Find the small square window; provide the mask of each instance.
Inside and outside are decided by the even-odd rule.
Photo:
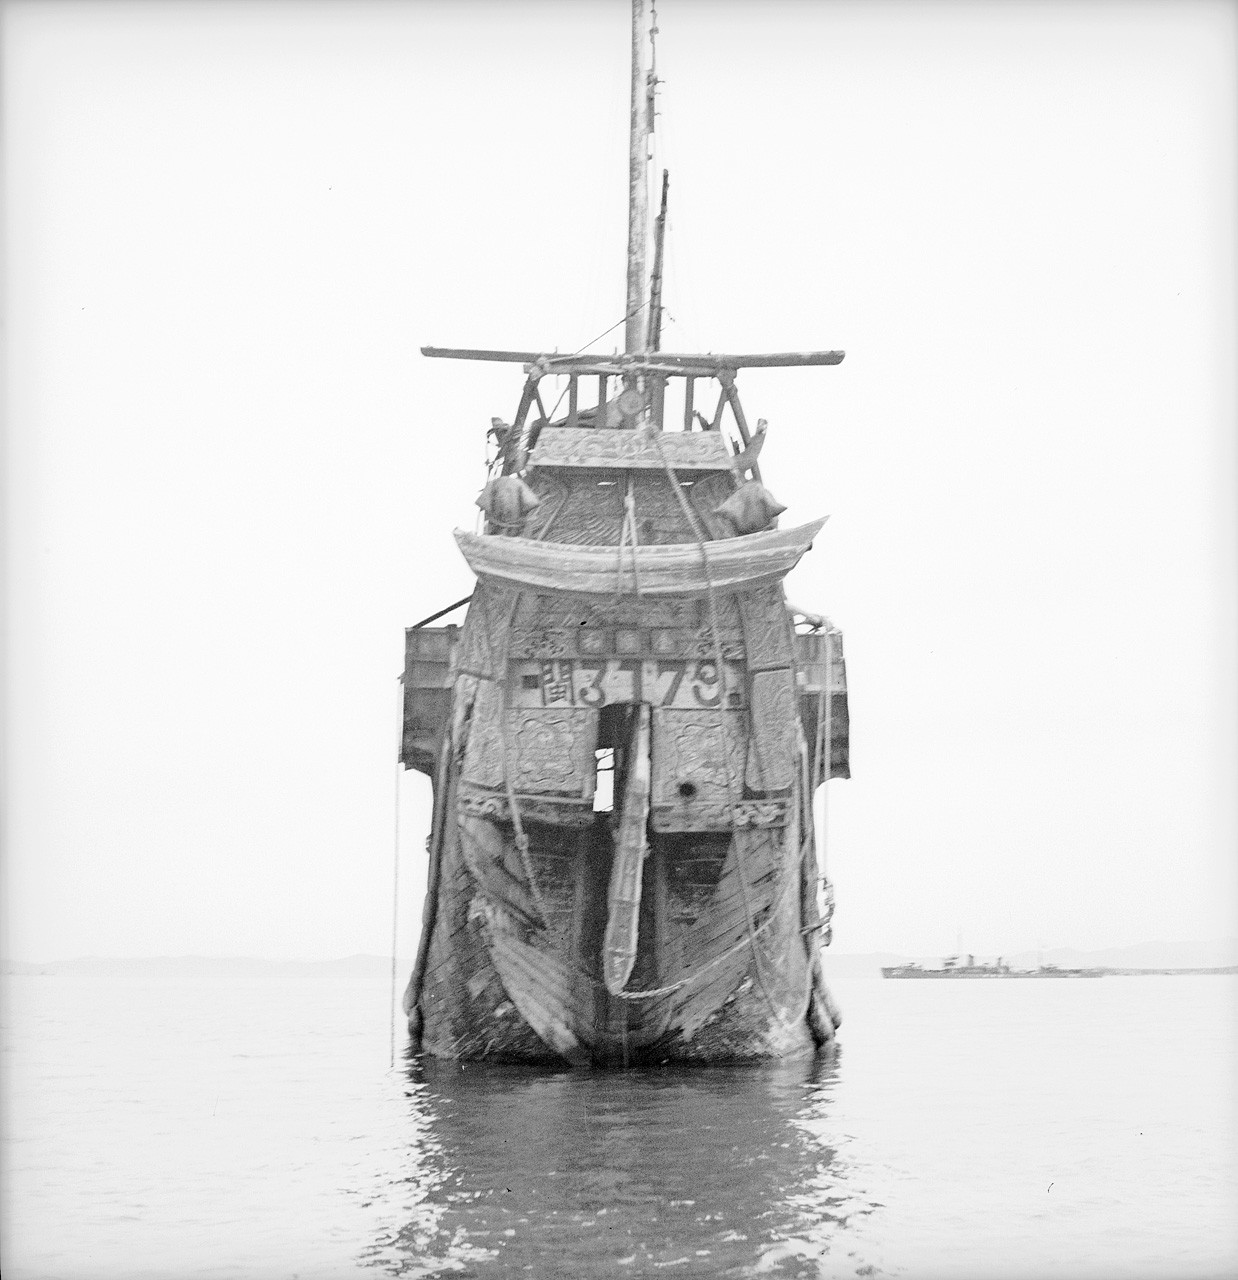
[[[540,685],[540,677],[536,674],[525,674],[522,678],[522,687],[526,690],[535,691],[539,689]]]

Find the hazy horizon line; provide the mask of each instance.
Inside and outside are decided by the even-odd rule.
[[[275,965],[326,965],[357,961],[377,961],[390,965],[393,958],[389,953],[354,952],[343,955],[308,957],[275,957],[246,954],[218,954],[188,953],[174,954],[78,955],[30,960],[0,952],[0,963],[31,967],[84,963],[144,963],[198,961],[209,962],[238,962]],[[1071,951],[1083,954],[1133,950],[1153,946],[1176,947],[1238,947],[1238,933],[1204,939],[1148,938],[1135,943],[1087,947],[1065,944],[1049,946],[1020,946],[1006,951],[955,949],[929,951],[882,947],[863,950],[827,949],[824,958],[886,956],[912,957],[960,955],[993,956],[1010,956],[1039,952]],[[412,963],[412,953],[406,956],[397,953],[396,962]]]

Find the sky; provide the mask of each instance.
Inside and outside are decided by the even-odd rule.
[[[450,530],[473,525],[489,418],[515,412],[520,368],[424,360],[421,344],[576,350],[623,316],[629,19],[623,3],[9,2],[3,8],[5,564],[4,946],[11,958],[243,954],[280,959],[390,953],[398,808],[400,956],[414,954],[424,885],[429,781],[396,770],[403,629],[472,589]],[[844,629],[850,687],[853,779],[829,784],[827,865],[836,887],[835,948],[923,954],[1224,938],[1238,933],[1238,463],[1235,454],[1236,6],[1196,1],[787,3],[662,0],[655,169],[671,169],[664,346],[680,351],[844,348],[841,366],[742,375],[747,416],[770,421],[761,470],[791,523],[831,516],[787,594]]]

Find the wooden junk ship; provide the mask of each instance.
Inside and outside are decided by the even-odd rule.
[[[849,776],[846,691],[840,634],[822,618],[791,609],[782,579],[810,547],[825,520],[779,529],[780,507],[762,486],[758,460],[765,423],[751,433],[735,384],[742,368],[838,364],[839,351],[760,355],[672,354],[659,349],[666,178],[647,272],[647,160],[654,82],[645,0],[634,0],[628,279],[624,353],[600,355],[423,348],[427,356],[519,363],[526,377],[513,421],[490,427],[494,456],[482,494],[483,532],[454,534],[477,580],[462,624],[407,630],[402,763],[433,778],[434,805],[421,942],[403,1002],[414,1045],[443,1058],[611,1064],[777,1058],[830,1043],[841,1020],[823,978],[820,954],[829,937],[832,895],[818,860],[812,800],[827,777]],[[564,387],[565,413],[546,409],[555,385]]]

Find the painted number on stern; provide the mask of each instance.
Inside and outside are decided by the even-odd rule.
[[[573,706],[594,708],[613,703],[647,702],[654,706],[684,708],[734,708],[742,706],[743,672],[737,664],[724,662],[725,700],[719,686],[716,661],[710,659],[567,659],[514,662],[513,706]]]

